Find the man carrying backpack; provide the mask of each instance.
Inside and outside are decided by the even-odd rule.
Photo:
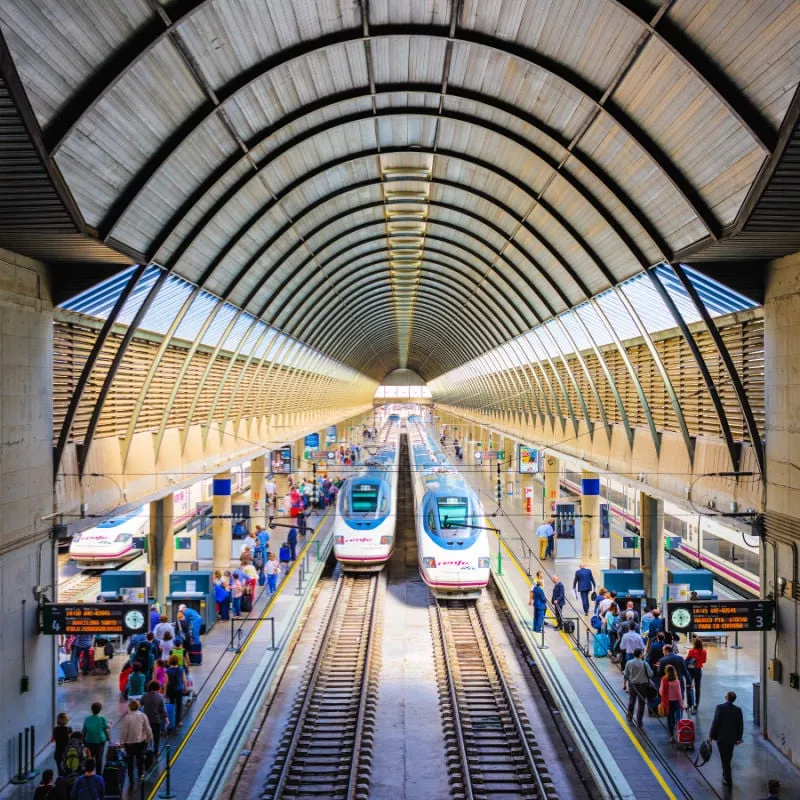
[[[94,759],[87,759],[84,770],[84,774],[78,777],[74,782],[70,796],[71,800],[103,800],[105,796],[105,784],[103,778],[95,773],[96,766]]]

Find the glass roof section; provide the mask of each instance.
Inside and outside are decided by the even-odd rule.
[[[609,328],[623,341],[639,337],[642,333],[617,292],[622,292],[648,333],[653,334],[676,328],[676,322],[665,302],[648,276],[642,272],[620,284],[618,289],[610,289],[598,295],[594,299],[543,323],[525,334],[446,374],[447,379],[458,380],[495,373],[512,366],[520,366],[528,360],[544,361],[588,349],[612,344],[614,340]],[[756,307],[757,303],[684,265],[685,271],[709,313],[715,317]],[[661,264],[653,270],[657,279],[662,283],[684,320],[689,324],[701,321],[701,315],[671,268]],[[565,336],[561,323],[567,332]]]
[[[358,372],[289,337],[265,322],[229,303],[175,275],[170,274],[142,320],[141,330],[163,335],[167,333],[188,300],[192,298],[177,327],[174,338],[194,342],[199,336],[201,345],[216,348],[225,335],[221,350],[235,353],[241,344],[240,355],[272,361],[277,358],[286,366],[301,367],[322,374],[335,374],[355,380]],[[72,298],[59,306],[66,310],[106,320],[136,270],[135,266],[126,269]],[[122,326],[130,324],[159,276],[161,268],[152,265],[147,268],[128,298],[117,320]]]

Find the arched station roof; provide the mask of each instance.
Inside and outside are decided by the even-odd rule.
[[[785,143],[787,121],[796,110],[800,13],[795,2],[572,0],[408,0],[173,0],[6,0],[0,10],[5,53],[26,97],[42,160],[93,240],[142,263],[154,263],[378,381],[396,367],[415,369],[425,382],[452,370],[640,272],[703,243],[716,244],[734,226],[751,192]]]

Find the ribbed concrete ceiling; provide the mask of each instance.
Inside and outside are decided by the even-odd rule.
[[[795,2],[731,0],[516,0],[175,0],[6,0],[0,7],[0,26],[39,126],[46,155],[56,165],[87,225],[105,242],[145,261],[154,261],[377,379],[396,367],[413,369],[428,381],[614,284],[701,241],[715,242],[734,224],[753,184],[774,156],[800,77],[800,5]]]

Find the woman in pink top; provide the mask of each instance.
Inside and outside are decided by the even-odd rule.
[[[661,703],[668,711],[668,726],[670,733],[670,743],[674,742],[674,735],[677,722],[681,715],[682,699],[680,682],[678,679],[676,670],[672,665],[668,665],[661,682],[660,689]]]
[[[165,662],[165,661],[159,658],[156,662],[153,676],[153,680],[158,682],[163,690],[166,685],[167,676]]]

